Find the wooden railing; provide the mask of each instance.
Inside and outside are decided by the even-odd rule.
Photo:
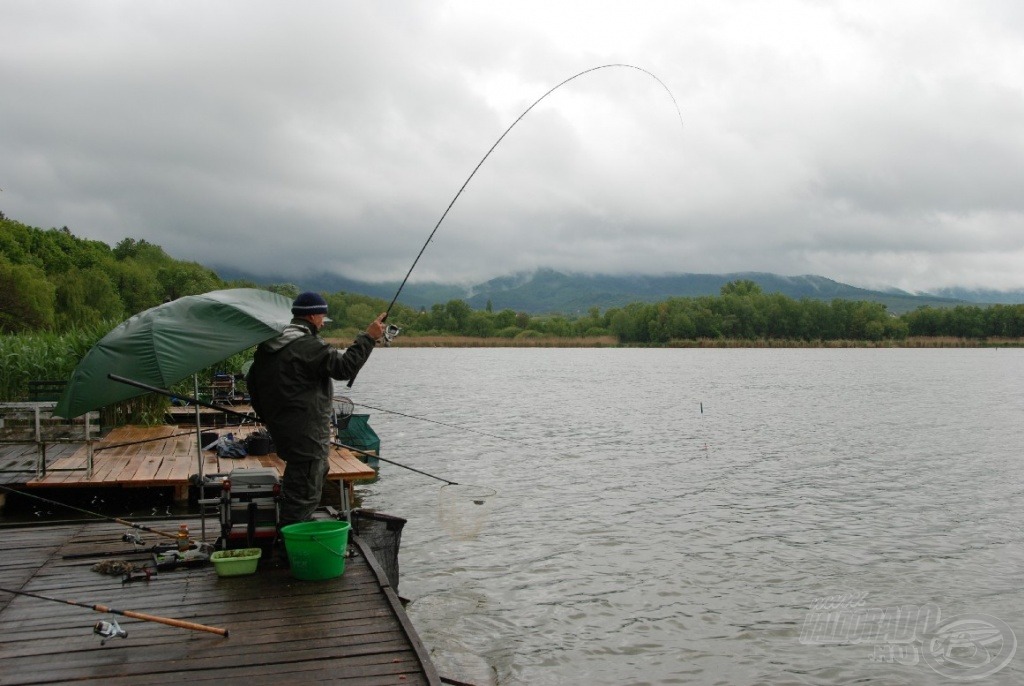
[[[86,470],[88,476],[92,477],[93,463],[93,443],[100,433],[99,412],[90,412],[73,419],[54,417],[52,413],[56,403],[51,400],[38,402],[0,403],[0,443],[13,444],[35,444],[37,451],[35,470],[2,470],[8,472],[35,472],[37,478],[46,475],[46,448],[48,444],[69,443],[85,443],[87,451]]]

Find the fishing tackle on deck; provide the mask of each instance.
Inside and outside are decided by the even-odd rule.
[[[23,496],[31,498],[53,505],[65,508],[98,518],[124,525],[139,530],[174,539],[177,539],[177,533],[168,532],[135,523],[119,518],[105,515],[67,504],[45,498],[25,491],[19,491],[0,484],[0,489]],[[134,539],[127,538],[128,534],[125,534],[121,539],[131,543]]]
[[[105,644],[107,640],[117,637],[126,638],[128,635],[127,631],[120,627],[116,620],[100,620],[94,626],[93,632],[101,637],[101,646]]]
[[[227,637],[229,633],[227,629],[208,626],[196,623],[148,614],[130,610],[120,610],[100,604],[91,604],[57,598],[25,591],[21,591],[0,587],[0,592],[23,596],[85,608],[101,613],[109,613],[140,620],[158,623],[174,627],[217,634],[223,637]],[[112,631],[117,622],[113,622],[111,627],[104,627],[104,631]]]
[[[636,70],[648,75],[660,84],[668,94],[676,109],[681,127],[683,123],[682,115],[675,97],[665,83],[650,71],[634,65],[616,63],[618,64],[608,64],[590,68],[580,72],[566,79],[549,90],[541,96],[522,112],[516,120],[504,131],[474,168],[448,205],[426,240],[401,283],[387,309],[386,314],[390,313],[411,274],[442,223],[475,174],[496,148],[514,127],[537,105],[554,92],[577,78],[599,70],[611,68],[626,68]]]

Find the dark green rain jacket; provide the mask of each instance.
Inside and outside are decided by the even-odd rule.
[[[280,336],[258,346],[246,380],[253,407],[270,432],[278,455],[285,461],[307,461],[327,458],[329,450],[333,384],[332,379],[344,380],[352,378],[367,360],[374,347],[374,341],[364,333],[359,334],[351,346],[342,352],[317,337],[314,326],[305,319],[294,319]]]

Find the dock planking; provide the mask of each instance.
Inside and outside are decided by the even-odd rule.
[[[120,578],[102,575],[90,569],[96,559],[63,559],[63,555],[126,550],[125,559],[145,560],[145,556],[133,555],[120,538],[124,528],[106,521],[5,529],[0,537],[0,587],[188,621],[228,629],[228,637],[111,615],[101,615],[84,608],[0,592],[0,684],[51,684],[103,679],[104,683],[138,685],[188,682],[267,684],[289,681],[355,684],[440,684],[427,653],[379,566],[359,539],[353,536],[343,576],[318,583],[294,580],[288,571],[262,560],[256,575],[219,578],[212,566],[160,572],[153,580],[122,584]],[[99,619],[117,620],[129,637],[109,639],[103,647],[91,628]],[[146,523],[153,528],[174,531],[178,520]]]
[[[49,464],[47,473],[39,479],[32,473],[24,473],[20,482],[31,488],[160,487],[174,487],[178,499],[185,499],[193,475],[200,473],[196,430],[170,425],[148,427],[130,426],[115,428],[101,440],[93,442],[94,457],[92,476],[86,474],[86,446],[79,446],[73,451],[66,451]],[[219,458],[214,450],[203,451],[203,475],[227,473],[232,470],[271,467],[283,474],[284,464],[276,454],[238,458]],[[350,483],[355,481],[374,478],[376,473],[349,451],[335,447],[330,454],[328,480]],[[221,435],[232,434],[236,440],[242,440],[257,427],[248,425],[221,428],[214,432]],[[10,461],[30,459],[24,456]],[[17,479],[8,479],[12,484]]]
[[[0,484],[22,484],[27,481],[35,478],[37,466],[39,461],[39,446],[34,443],[17,443],[13,444],[0,445]],[[68,458],[77,452],[80,446],[78,444],[54,443],[45,446],[47,465],[52,464],[58,460]],[[84,468],[84,452],[81,464]]]

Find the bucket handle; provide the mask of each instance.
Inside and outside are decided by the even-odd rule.
[[[333,555],[344,558],[347,550],[342,550],[340,553],[329,547],[321,541],[315,536],[311,536],[309,539],[315,542]]]

